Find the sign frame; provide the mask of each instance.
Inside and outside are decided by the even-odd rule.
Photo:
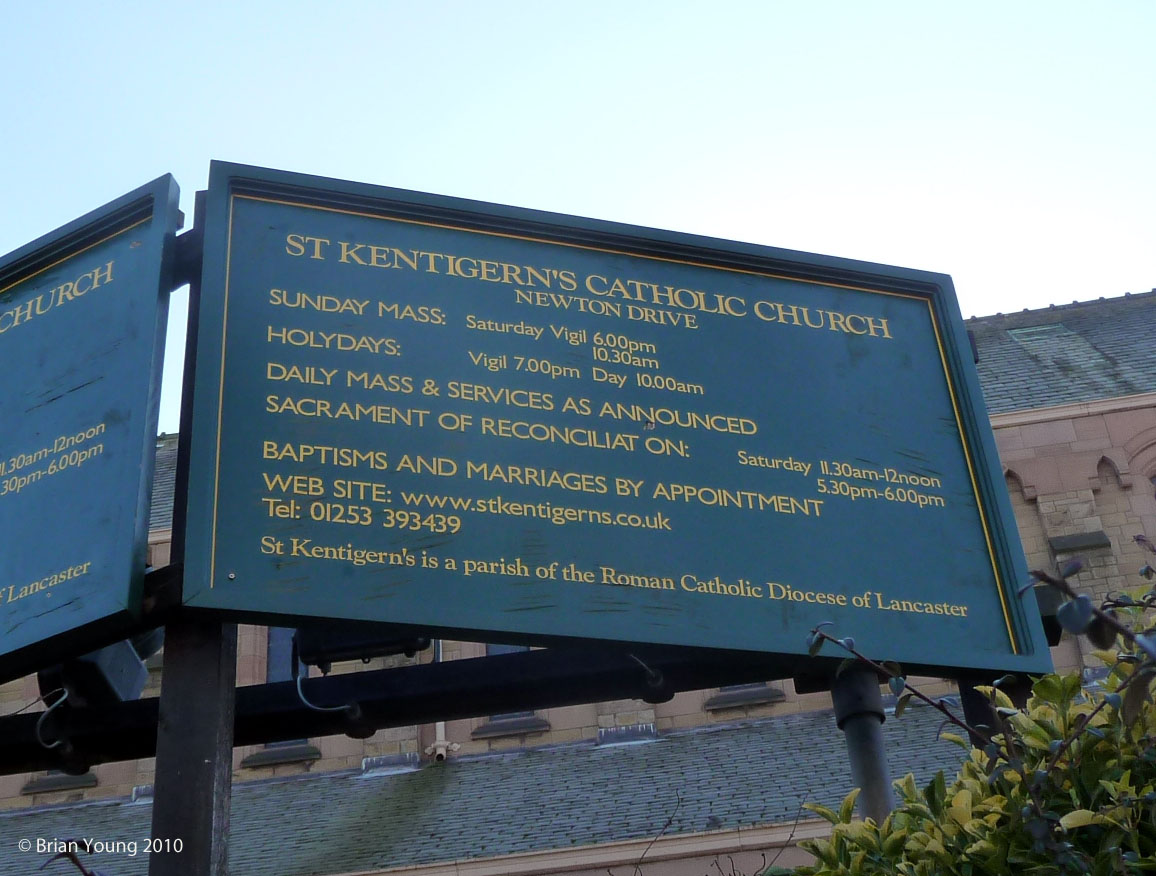
[[[10,317],[6,331],[37,331],[38,335],[15,339],[13,357],[39,350],[38,364],[12,360],[10,370],[35,380],[58,381],[37,399],[15,392],[8,402],[31,405],[15,419],[16,446],[4,447],[5,466],[20,470],[8,473],[10,503],[0,569],[5,601],[14,604],[0,637],[0,682],[121,639],[141,615],[164,348],[175,255],[175,235],[181,224],[178,185],[167,173],[0,258],[0,310]],[[30,550],[53,564],[52,574],[27,584],[28,572],[18,559]],[[63,338],[67,367],[55,368],[45,345]],[[6,306],[29,292],[28,314]],[[24,608],[36,602],[38,611],[24,618],[19,593],[28,590]],[[96,256],[109,258],[88,275],[82,272]],[[80,544],[88,561],[66,559]],[[74,500],[45,513],[48,503],[69,497]],[[45,611],[42,603],[55,596],[57,602]],[[44,525],[34,533],[30,519]],[[113,283],[129,284],[122,294]]]
[[[949,275],[492,204],[222,162],[212,162],[207,201],[195,393],[193,403],[185,585],[185,606],[256,622],[307,622],[311,617],[386,622],[403,632],[420,630],[447,637],[544,644],[578,640],[620,642],[625,638],[505,629],[489,626],[349,613],[346,609],[312,614],[249,601],[239,606],[214,591],[213,526],[225,391],[225,303],[234,198],[411,223],[680,264],[832,288],[872,292],[926,301],[942,361],[927,368],[943,369],[1004,617],[992,620],[1007,630],[1008,653],[969,654],[966,636],[950,642],[957,657],[937,656],[926,650],[869,656],[902,660],[908,669],[944,675],[1009,671],[1046,672],[1052,665],[1034,600],[1025,603],[1017,592],[1028,576],[967,336]],[[806,627],[797,629],[798,642],[759,651],[797,657],[804,664]],[[704,647],[704,643],[648,639],[634,641]],[[841,624],[834,632],[861,638],[853,624]],[[715,647],[735,650],[735,643],[721,639]]]

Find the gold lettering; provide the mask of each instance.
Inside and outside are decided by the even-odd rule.
[[[11,584],[6,588],[0,588],[0,602],[7,604],[47,590],[59,584],[81,577],[90,573],[92,562],[88,561],[70,566],[60,571],[23,585]]]
[[[876,329],[881,330],[882,336],[888,339],[892,338],[888,329],[888,320],[883,318],[877,319],[873,317],[865,317],[868,324],[868,328],[872,337],[877,336]]]
[[[101,268],[94,269],[91,273],[93,277],[93,285],[94,287],[106,284],[112,281],[113,261],[109,261],[103,268],[103,275]]]
[[[288,255],[298,257],[304,254],[305,249],[303,236],[298,234],[288,234],[286,238],[286,252]]]
[[[42,292],[22,303],[0,313],[0,335],[37,317],[41,316],[72,301],[101,286],[112,282],[114,261],[110,260],[105,265],[94,268],[46,292]]]
[[[357,251],[365,248],[365,244],[361,244],[351,245],[344,241],[340,241],[341,251],[340,262],[345,263],[353,262],[360,265],[368,264],[357,255]]]
[[[847,331],[854,334],[859,335],[866,334],[869,330],[866,328],[856,330],[853,324],[853,320],[858,320],[860,324],[866,322],[865,318],[859,315],[851,314],[846,317]]]
[[[411,250],[409,256],[400,250],[394,249],[393,251],[395,260],[394,267],[400,267],[397,263],[399,260],[412,270],[418,270],[418,260],[419,252],[415,250]]]
[[[369,246],[371,254],[370,265],[376,267],[395,267],[395,264],[388,259],[391,253],[390,248],[381,246]]]

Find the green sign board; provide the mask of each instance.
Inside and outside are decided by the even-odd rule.
[[[218,163],[211,172],[199,325],[185,583],[186,604],[257,618],[318,617],[383,621],[499,641],[614,640],[805,654],[807,630],[825,620],[871,655],[926,667],[1041,671],[1051,665],[1038,620],[1014,595],[1026,576],[966,338],[948,276]]]
[[[138,613],[145,558],[172,241],[178,218],[176,184],[167,175],[0,259],[0,489],[0,680],[17,676],[43,663],[104,643]]]

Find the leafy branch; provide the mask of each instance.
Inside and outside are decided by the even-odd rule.
[[[936,874],[1010,876],[1026,872],[1058,874],[1136,874],[1156,868],[1156,718],[1152,689],[1156,668],[1156,586],[1111,595],[1097,605],[1070,581],[1084,566],[1075,560],[1056,574],[1036,570],[1020,595],[1039,585],[1053,588],[1066,598],[1055,617],[1066,632],[1087,637],[1109,670],[1101,691],[1085,689],[1081,673],[1035,677],[1027,704],[1018,707],[1000,687],[1008,677],[975,689],[990,699],[993,727],[976,728],[956,717],[942,700],[929,697],[910,685],[897,664],[872,661],[856,649],[854,641],[824,632],[822,623],[811,631],[807,645],[814,656],[830,641],[851,655],[838,670],[862,663],[884,678],[898,698],[895,715],[912,696],[937,709],[950,722],[968,731],[981,745],[974,749],[956,734],[943,734],[969,751],[955,782],[949,786],[941,772],[921,791],[910,774],[895,785],[902,801],[883,823],[853,821],[853,793],[838,813],[816,809],[834,825],[829,840],[806,840],[800,845],[816,857],[815,865],[796,869],[796,876],[880,876]],[[1146,564],[1139,572],[1148,582],[1156,577],[1156,568]],[[1156,555],[1156,546],[1142,535],[1135,542]]]
[[[856,663],[863,664],[875,670],[877,674],[888,677],[889,688],[897,697],[895,712],[896,717],[901,715],[913,697],[935,708],[944,715],[945,719],[978,738],[990,741],[990,737],[981,729],[972,726],[952,712],[950,708],[939,699],[932,698],[908,683],[900,667],[893,662],[879,663],[867,657],[856,649],[852,637],[836,638],[820,629],[830,623],[825,621],[812,629],[808,641],[808,651],[811,656],[817,655],[825,642],[831,642],[854,656],[841,663],[838,672],[840,673]]]

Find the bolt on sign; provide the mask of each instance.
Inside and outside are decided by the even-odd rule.
[[[828,620],[870,655],[926,667],[1041,671],[1051,665],[1038,620],[1015,596],[1026,575],[965,333],[948,276],[215,162],[210,176],[200,312],[190,486],[186,603],[255,618],[339,618],[380,621],[499,641],[605,640],[805,654],[807,629]]]
[[[178,188],[166,175],[0,259],[0,292],[0,432],[0,681],[102,643],[138,613],[143,579],[173,237],[178,226]]]

